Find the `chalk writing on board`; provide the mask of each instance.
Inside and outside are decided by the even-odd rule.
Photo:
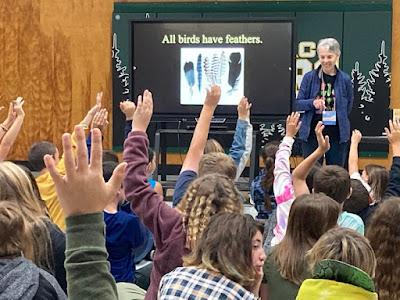
[[[376,61],[372,69],[368,71],[368,75],[366,77],[361,70],[362,64],[357,60],[351,73],[353,85],[353,94],[354,98],[353,107],[350,117],[352,127],[361,130],[364,136],[381,136],[391,117],[391,113],[389,108],[390,104],[390,86],[391,82],[390,65],[387,61],[389,57],[386,53],[386,45],[385,41],[381,41]]]
[[[122,86],[124,88],[122,93],[125,95],[125,94],[129,94],[130,90],[129,89],[129,79],[130,75],[126,72],[127,70],[127,66],[123,65],[120,57],[119,56],[120,49],[118,49],[117,38],[117,34],[115,33],[113,34],[112,51],[112,57],[115,61],[115,66],[116,70],[118,73],[118,78],[120,78]]]
[[[274,141],[279,141],[285,134],[285,128],[283,123],[273,122],[271,123],[264,123],[260,124],[259,130],[261,137],[261,144],[263,145],[269,142]]]

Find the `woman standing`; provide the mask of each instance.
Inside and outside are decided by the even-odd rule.
[[[315,132],[309,128],[314,128],[319,121],[323,122],[325,126],[324,135],[328,135],[330,139],[331,148],[325,155],[327,165],[334,165],[344,166],[347,150],[347,143],[350,138],[350,125],[349,116],[352,108],[353,98],[353,89],[350,76],[336,67],[336,64],[341,54],[339,42],[332,38],[326,38],[318,42],[317,50],[320,66],[316,69],[305,74],[301,83],[300,90],[295,101],[295,110],[304,112],[302,119],[301,127],[299,131],[299,137],[302,142],[302,149],[304,158],[310,155],[317,147],[317,142]]]

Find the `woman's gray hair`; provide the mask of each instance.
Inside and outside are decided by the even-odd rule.
[[[336,39],[332,38],[326,38],[319,40],[317,47],[317,52],[320,47],[325,48],[327,48],[329,52],[333,53],[339,56],[341,55],[340,45]]]

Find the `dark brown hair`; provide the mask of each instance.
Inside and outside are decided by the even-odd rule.
[[[234,180],[236,176],[237,169],[235,164],[232,158],[225,153],[217,152],[211,152],[213,153],[204,154],[201,159],[199,163],[199,168],[198,172],[199,176],[201,176],[212,173],[216,173],[221,174],[227,176],[232,180]]]
[[[252,265],[252,239],[257,232],[263,233],[263,226],[250,217],[239,214],[229,213],[219,213],[210,218],[209,224],[203,232],[199,241],[190,255],[183,258],[184,266],[194,266],[206,269],[210,271],[220,273],[233,281],[238,283],[248,289],[254,283],[255,277],[255,271]]]
[[[340,204],[344,202],[348,198],[350,194],[350,177],[348,171],[341,167],[333,165],[329,165],[321,168],[317,171],[314,177],[313,187],[315,192],[319,193],[323,193],[330,197]]]
[[[261,185],[264,191],[264,205],[267,210],[270,211],[272,210],[272,206],[271,199],[269,193],[270,190],[273,185],[274,177],[275,159],[276,153],[279,148],[278,143],[272,142],[267,144],[262,148],[261,152],[261,156],[263,160],[264,166],[264,176],[261,182]]]
[[[282,277],[298,285],[303,281],[302,275],[306,266],[306,262],[305,255],[307,252],[324,233],[333,227],[336,226],[340,210],[339,205],[329,197],[321,193],[314,193],[302,195],[296,198],[290,210],[287,229],[284,239],[276,247],[272,254],[278,267]]]
[[[375,253],[377,261],[377,266],[375,276],[375,282],[380,300],[400,299],[400,267],[399,269],[400,261],[400,228],[399,224],[400,216],[400,197],[391,197],[380,204],[378,208],[372,216],[372,217],[367,228],[366,237],[368,238]]]
[[[350,197],[344,201],[343,207],[343,211],[347,211],[347,212],[355,214],[359,214],[365,209],[369,207],[369,194],[367,190],[361,182],[360,180],[356,179],[351,179],[351,183],[352,193]]]

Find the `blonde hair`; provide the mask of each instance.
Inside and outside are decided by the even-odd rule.
[[[32,241],[27,229],[27,225],[24,217],[16,203],[8,201],[0,201],[0,257],[13,257],[22,255],[27,258],[32,260],[33,256]]]
[[[183,257],[183,266],[193,266],[206,269],[212,272],[219,273],[248,289],[254,284],[256,274],[252,262],[252,240],[257,232],[263,233],[263,226],[255,221],[252,217],[233,213],[226,212],[217,214],[211,217],[208,225],[202,234],[199,241],[194,248],[190,255]]]
[[[233,182],[228,177],[218,174],[209,174],[196,179],[191,183],[181,201],[177,206],[178,210],[182,212],[183,220],[183,225],[185,228],[187,236],[187,242],[186,246],[191,249],[195,245],[204,229],[206,228],[211,217],[212,216],[220,212],[243,213],[243,206],[240,200],[240,196],[238,191],[235,187]]]
[[[223,148],[219,142],[217,140],[213,139],[208,139],[205,146],[204,150],[204,154],[212,153],[214,152],[218,152],[225,153]]]
[[[319,262],[325,259],[331,259],[341,261],[356,267],[362,270],[372,277],[374,277],[377,263],[374,252],[368,240],[363,236],[362,236],[355,231],[351,229],[337,227],[330,230],[323,235],[307,254],[307,255],[311,272]]]
[[[46,217],[46,211],[43,205],[38,198],[34,190],[29,177],[22,169],[13,163],[9,162],[0,162],[0,202],[7,201],[15,203],[26,220],[26,229],[28,233],[32,238],[33,254],[32,260],[36,265],[52,272],[54,269],[54,263],[51,256],[52,250],[50,236],[46,223],[51,221]]]
[[[201,176],[212,173],[218,173],[226,176],[233,180],[236,178],[237,168],[232,158],[225,153],[217,152],[211,152],[213,153],[204,154],[201,159],[199,163],[199,168],[198,172],[199,176]]]

